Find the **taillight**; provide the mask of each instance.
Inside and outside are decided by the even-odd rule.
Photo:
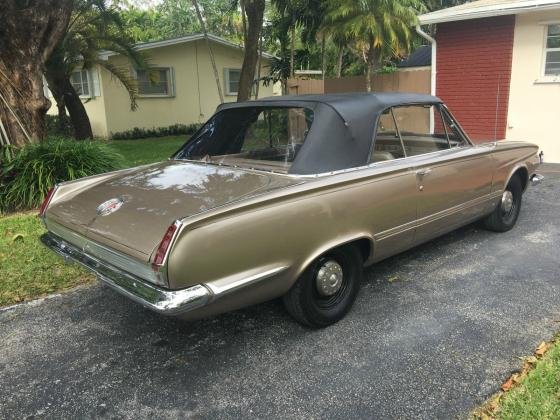
[[[55,191],[56,187],[51,187],[48,191],[44,200],[40,208],[38,216],[43,217],[46,210]]]
[[[153,260],[152,267],[156,270],[160,268],[164,263],[169,247],[180,225],[179,223],[174,223],[169,226],[162,239],[157,249]]]

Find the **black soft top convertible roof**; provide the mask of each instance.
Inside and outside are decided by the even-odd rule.
[[[219,106],[217,111],[246,107],[300,107],[312,109],[314,113],[313,123],[307,135],[306,140],[289,170],[290,173],[301,174],[321,173],[361,166],[367,164],[378,117],[388,107],[410,104],[431,104],[443,102],[438,98],[432,95],[409,93],[342,93],[338,94],[288,96],[269,97],[251,101],[235,103],[226,103]]]

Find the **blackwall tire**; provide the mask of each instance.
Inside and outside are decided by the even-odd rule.
[[[338,321],[345,316],[352,306],[357,296],[363,276],[363,259],[360,251],[355,245],[348,245],[331,250],[314,260],[298,279],[292,288],[283,298],[284,305],[289,314],[300,323],[308,327],[317,328],[325,327]]]
[[[518,218],[522,202],[522,197],[523,189],[520,177],[514,174],[503,193],[502,197],[500,201],[493,212],[483,220],[483,224],[486,229],[497,232],[506,232],[513,228]]]

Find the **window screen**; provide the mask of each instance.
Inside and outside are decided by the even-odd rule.
[[[170,68],[152,68],[147,70],[136,70],[136,76],[138,87],[138,94],[143,95],[172,96],[171,85]]]
[[[70,75],[70,81],[75,90],[78,95],[83,96],[91,96],[88,75],[88,71],[84,69],[85,70],[75,71]]]
[[[227,94],[231,95],[235,95],[238,93],[241,70],[237,69],[226,69],[226,90]]]
[[[560,75],[560,24],[556,24],[547,26],[547,34],[545,54],[546,54],[545,61],[545,75],[550,76],[556,76]]]

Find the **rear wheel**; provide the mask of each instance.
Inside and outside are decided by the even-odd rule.
[[[316,328],[325,327],[338,321],[349,311],[356,298],[363,275],[363,262],[361,253],[356,246],[350,245],[331,250],[314,260],[304,272],[283,299],[284,304],[288,312],[299,322],[307,326]]]
[[[503,193],[501,198],[494,212],[492,213],[483,220],[483,224],[487,229],[498,232],[504,232],[510,230],[515,224],[518,218],[521,206],[523,189],[519,175],[514,175],[511,179]]]

